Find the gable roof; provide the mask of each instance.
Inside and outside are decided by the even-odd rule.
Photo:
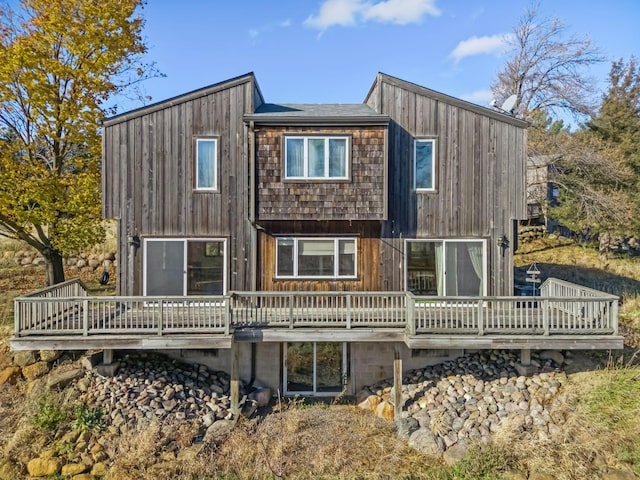
[[[255,88],[255,91],[259,98],[254,99],[255,104],[260,104],[264,102],[263,97],[256,80],[253,71],[242,75],[207,86],[145,106],[107,118],[103,122],[103,126],[107,126],[125,121],[163,109],[177,105],[209,95],[218,91],[226,89],[243,83],[252,82]]]
[[[414,83],[403,80],[381,72],[379,72],[364,100],[365,104],[376,90],[377,86],[382,83],[387,83],[417,94],[426,96],[451,105],[486,116],[523,128],[529,127],[529,123],[525,121],[489,108],[485,107],[454,97],[427,88]]]
[[[387,125],[390,117],[377,112],[366,104],[274,104],[266,103],[259,106],[254,113],[244,115],[245,121],[252,121],[258,124],[283,125],[303,124],[309,125]]]

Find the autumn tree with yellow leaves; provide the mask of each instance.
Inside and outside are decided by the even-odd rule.
[[[46,261],[48,286],[64,281],[63,256],[102,241],[100,175],[101,141],[99,128],[109,100],[156,72],[153,66],[141,62],[146,49],[142,36],[141,0],[22,0],[14,11],[0,10],[0,235],[21,240],[38,250]]]

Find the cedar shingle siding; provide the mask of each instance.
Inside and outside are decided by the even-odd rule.
[[[258,185],[257,212],[258,220],[383,220],[386,216],[384,206],[385,178],[385,127],[347,128],[295,127],[264,127],[256,133],[256,155]],[[333,180],[335,179],[294,181],[284,179],[283,137],[287,133],[318,135],[318,134],[350,136],[349,168],[350,180]]]

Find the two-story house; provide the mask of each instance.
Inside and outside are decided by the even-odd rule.
[[[335,394],[346,385],[349,392],[392,374],[393,358],[402,357],[406,369],[460,353],[465,349],[500,348],[607,348],[623,346],[617,331],[616,298],[556,281],[542,288],[548,299],[534,302],[513,297],[513,256],[517,221],[526,218],[526,122],[384,74],[378,74],[363,104],[275,104],[265,102],[254,75],[249,74],[110,118],[104,122],[103,175],[104,217],[118,219],[117,297],[110,299],[84,298],[76,291],[56,296],[79,297],[74,308],[60,307],[44,319],[30,316],[37,296],[17,300],[15,349],[47,344],[59,348],[166,349],[224,369],[237,370],[242,379],[257,379],[288,394]],[[55,329],[45,326],[51,317],[63,325]]]

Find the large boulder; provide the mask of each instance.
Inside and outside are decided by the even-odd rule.
[[[83,463],[70,463],[62,466],[61,474],[65,477],[72,477],[79,474],[86,472],[90,467]]]
[[[0,386],[6,383],[15,384],[20,375],[21,369],[17,367],[8,367],[0,372]]]
[[[28,462],[27,466],[27,470],[30,476],[35,477],[43,477],[52,476],[60,472],[61,468],[61,460],[58,458],[35,458]]]
[[[22,368],[22,374],[25,379],[29,381],[36,379],[44,375],[49,372],[49,366],[47,362],[37,362],[33,364],[26,366]]]
[[[396,423],[396,428],[398,436],[403,439],[408,440],[413,432],[414,432],[420,428],[418,421],[412,417],[400,418]]]
[[[217,443],[225,437],[231,432],[234,427],[236,423],[234,420],[230,420],[223,419],[214,422],[207,430],[203,441],[205,444],[211,442]]]
[[[442,454],[442,450],[438,444],[434,435],[431,431],[425,428],[421,428],[412,433],[409,439],[408,445],[418,451],[426,455],[433,456],[439,456]]]
[[[464,439],[460,439],[457,443],[446,449],[443,455],[443,459],[447,465],[451,466],[461,461],[466,455],[469,449],[469,443]]]
[[[75,369],[59,372],[53,373],[47,377],[47,387],[50,389],[56,388],[61,389],[65,388],[75,380],[83,376],[85,372],[82,368],[76,368]]]
[[[565,360],[564,355],[560,351],[554,350],[544,350],[539,353],[538,357],[542,360],[551,360],[557,364],[558,366],[562,366]]]
[[[371,411],[375,411],[377,406],[381,403],[382,399],[378,396],[371,393],[369,396],[358,402],[358,407],[362,409]]]
[[[375,414],[379,417],[388,420],[393,420],[395,412],[394,406],[390,403],[386,401],[382,401],[375,409]]]
[[[37,359],[36,355],[34,351],[17,351],[13,353],[13,363],[19,367],[24,367],[36,363]]]
[[[268,387],[260,388],[252,392],[248,395],[248,399],[256,403],[258,407],[263,407],[268,406],[270,402],[272,397],[272,390]]]
[[[40,360],[46,362],[52,362],[56,360],[63,354],[63,350],[40,350],[39,354],[40,356]]]

